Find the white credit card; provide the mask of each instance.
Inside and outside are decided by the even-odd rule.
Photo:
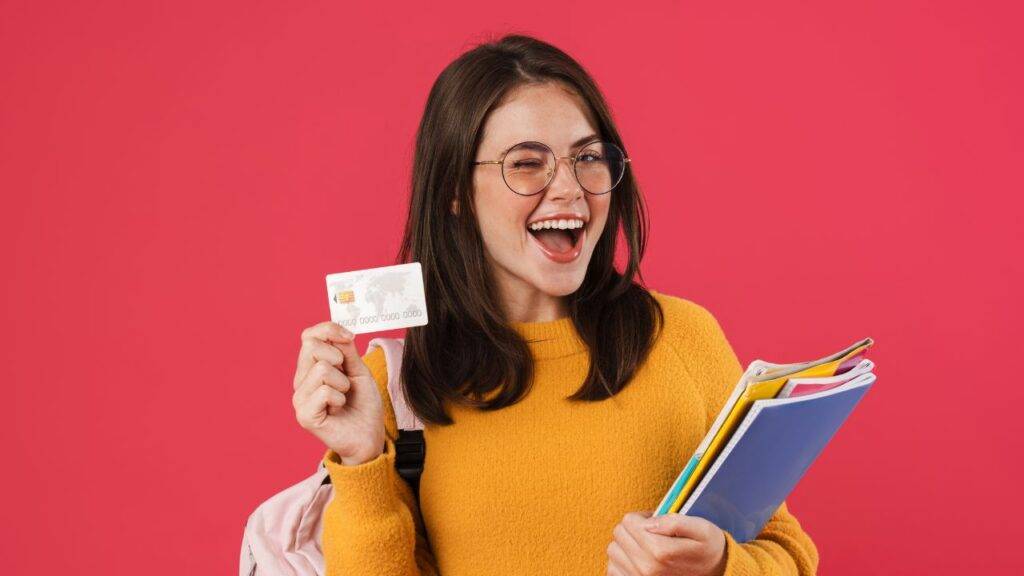
[[[327,275],[326,279],[331,319],[355,334],[427,325],[427,312],[421,266],[419,262],[409,263]]]

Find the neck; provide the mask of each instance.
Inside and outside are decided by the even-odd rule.
[[[504,299],[503,304],[507,320],[511,322],[543,322],[557,320],[568,316],[568,307],[564,297],[557,297],[537,292],[533,294],[518,298]]]
[[[498,289],[500,301],[507,321],[516,323],[543,322],[556,320],[567,317],[569,313],[567,301],[565,296],[551,295],[517,278],[512,278],[504,274],[499,274],[496,282]]]

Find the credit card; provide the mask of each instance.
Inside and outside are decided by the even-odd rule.
[[[417,262],[403,264],[346,272],[327,274],[326,280],[331,319],[355,334],[427,325],[427,312],[421,265]]]

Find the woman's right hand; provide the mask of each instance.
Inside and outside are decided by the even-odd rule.
[[[356,349],[353,334],[334,321],[326,321],[304,329],[301,334],[301,344],[294,381],[293,404],[299,424],[318,438],[330,449],[337,453],[344,465],[357,465],[375,458],[384,451],[385,434],[382,398],[375,381]]]

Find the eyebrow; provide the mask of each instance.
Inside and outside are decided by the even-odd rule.
[[[581,138],[577,140],[572,144],[570,148],[578,148],[584,144],[596,139],[600,137],[596,134],[591,134]],[[497,156],[500,157],[513,147],[521,143],[522,142],[518,142],[498,152]]]

